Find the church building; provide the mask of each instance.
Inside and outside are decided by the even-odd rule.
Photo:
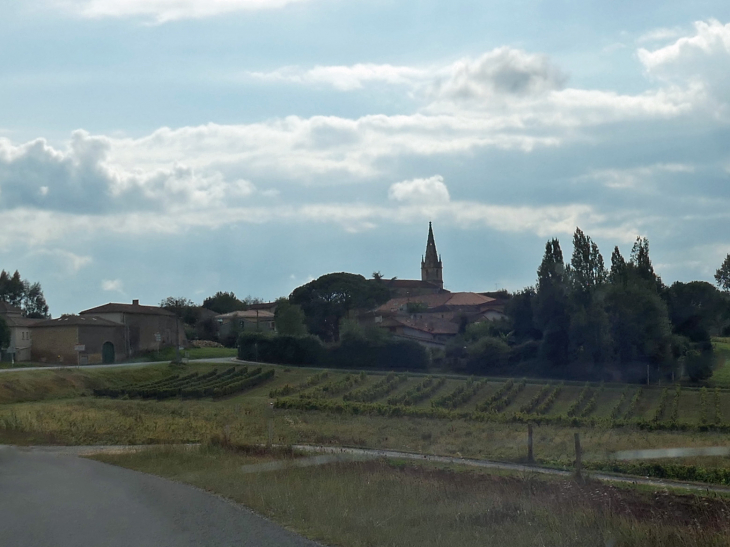
[[[406,298],[447,292],[443,287],[443,267],[441,258],[437,252],[431,221],[429,223],[429,228],[425,255],[422,256],[421,267],[421,280],[403,280],[394,278],[386,283],[394,297],[402,297]]]

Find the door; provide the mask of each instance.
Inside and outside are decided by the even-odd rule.
[[[115,362],[115,349],[113,343],[109,342],[104,342],[102,349],[102,362],[105,364],[110,364]]]

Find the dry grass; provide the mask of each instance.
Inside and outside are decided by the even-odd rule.
[[[241,466],[262,461],[260,455],[240,455],[208,447],[197,450],[144,451],[136,454],[100,455],[95,459],[164,476],[210,490],[242,503],[260,513],[307,536],[331,544],[349,547],[392,546],[406,547],[457,546],[541,546],[582,547],[587,545],[642,546],[698,546],[727,545],[730,532],[727,501],[614,488],[597,483],[518,476],[491,475],[484,472],[445,469],[427,465],[389,463],[384,461],[338,463],[303,469],[283,469],[256,474],[241,474]]]

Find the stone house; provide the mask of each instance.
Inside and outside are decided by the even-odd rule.
[[[22,310],[5,302],[0,301],[0,315],[5,321],[10,331],[10,341],[8,346],[2,353],[3,360],[14,362],[26,362],[31,360],[31,344],[32,346],[31,326],[40,320],[27,318],[22,315]]]
[[[126,351],[125,328],[123,324],[95,316],[66,315],[56,319],[38,321],[30,327],[33,333],[32,360],[48,363],[70,364],[68,365],[85,364],[112,363],[125,360],[129,355]]]
[[[158,351],[166,347],[185,346],[187,342],[184,327],[181,320],[172,312],[160,307],[140,305],[138,300],[133,300],[131,304],[111,303],[85,310],[78,314],[82,317],[88,317],[95,316],[122,325],[124,334],[123,353],[131,358],[147,352]]]
[[[247,309],[249,310],[236,311],[225,314],[217,315],[216,320],[219,326],[219,339],[222,340],[233,332],[252,332],[256,331],[260,332],[271,333],[275,332],[275,316],[272,312],[260,309]]]

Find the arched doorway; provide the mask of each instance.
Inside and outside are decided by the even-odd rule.
[[[109,342],[105,342],[102,347],[102,362],[105,364],[111,364],[115,362],[115,349],[113,343]]]

